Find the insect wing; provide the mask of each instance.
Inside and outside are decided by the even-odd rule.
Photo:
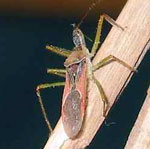
[[[80,71],[80,75],[78,76],[78,80],[76,83],[76,88],[72,90],[71,91],[71,87],[69,75],[67,72],[66,77],[66,82],[64,90],[62,105],[62,116],[63,124],[65,131],[69,138],[73,139],[79,132],[81,129],[83,122],[84,115],[85,111],[86,90],[86,80],[87,82],[86,73],[86,63],[84,63]]]

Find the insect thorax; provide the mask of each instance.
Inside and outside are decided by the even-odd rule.
[[[80,62],[81,63],[74,64],[67,68],[68,73],[70,80],[70,82],[73,86],[73,88],[76,88],[76,83],[78,83],[81,76],[83,72],[83,69],[87,66],[83,65],[85,64],[85,59]]]
[[[73,64],[81,62],[84,58],[85,60],[86,54],[79,46],[78,48],[74,48],[74,51],[72,51],[68,58],[65,60],[64,65],[66,67],[68,67]]]

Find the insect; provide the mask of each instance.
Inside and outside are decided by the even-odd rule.
[[[67,78],[65,82],[50,83],[38,85],[36,91],[42,110],[44,117],[45,120],[50,131],[51,132],[52,132],[52,128],[47,118],[47,117],[44,106],[41,99],[40,90],[42,89],[49,88],[57,86],[65,86],[64,89],[62,101],[62,106],[61,113],[63,125],[65,131],[67,135],[70,139],[74,139],[79,133],[82,127],[84,120],[85,112],[86,108],[87,92],[88,84],[89,80],[93,80],[93,81],[96,85],[98,89],[100,94],[100,98],[102,99],[103,103],[103,116],[107,116],[106,115],[109,105],[107,98],[103,89],[100,83],[96,78],[93,73],[98,69],[113,61],[117,61],[118,62],[132,71],[134,71],[134,68],[133,68],[125,62],[112,55],[107,56],[98,63],[96,65],[92,65],[91,61],[92,59],[95,55],[99,45],[102,26],[104,19],[105,19],[110,23],[118,27],[122,30],[123,30],[123,28],[117,24],[116,25],[115,21],[105,14],[101,15],[99,20],[98,23],[96,35],[94,43],[92,48],[90,52],[86,46],[84,35],[80,29],[79,28],[80,25],[84,18],[86,17],[87,13],[86,13],[79,24],[76,26],[74,26],[73,33],[73,41],[75,46],[72,51],[66,50],[62,48],[56,47],[51,45],[47,45],[46,48],[47,49],[53,52],[62,56],[67,57],[64,63],[65,69],[47,69],[48,73],[56,75]]]

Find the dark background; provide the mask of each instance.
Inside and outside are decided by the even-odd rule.
[[[16,8],[11,9],[11,5],[6,5],[8,9],[1,10],[0,15],[0,119],[0,149],[41,149],[45,144],[48,138],[48,130],[43,119],[38,101],[35,92],[36,86],[41,83],[62,81],[64,79],[46,74],[46,68],[63,68],[64,58],[45,50],[46,43],[70,49],[74,46],[72,42],[72,28],[70,24],[74,23],[78,23],[92,1],[83,1],[79,8],[68,14],[69,9],[67,9],[68,3],[60,6],[61,12],[64,8],[64,13],[60,12],[59,8],[61,0],[56,2],[58,3],[53,4],[57,9],[51,12],[49,7],[45,10],[31,9],[25,9],[27,6],[23,8],[18,5],[16,0]],[[148,51],[144,59],[138,69],[138,73],[135,74],[117,102],[110,112],[106,121],[106,124],[103,124],[101,128],[88,148],[89,149],[123,149],[131,129],[135,121],[146,94],[147,89],[150,82],[150,52]],[[94,37],[99,16],[102,11],[108,14],[114,18],[116,18],[125,2],[120,3],[115,5],[112,0],[105,0],[104,7],[100,4],[93,10],[90,13],[81,26],[81,28],[86,35],[93,39]],[[63,88],[59,88],[43,90],[42,95],[47,111],[48,116],[53,128],[60,117],[61,99]],[[101,41],[103,41],[112,26],[104,22],[103,32]],[[92,47],[92,43],[88,42],[88,47]],[[72,6],[71,0],[69,5]]]

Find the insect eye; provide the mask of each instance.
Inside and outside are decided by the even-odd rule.
[[[79,30],[77,30],[78,35],[79,34]]]

